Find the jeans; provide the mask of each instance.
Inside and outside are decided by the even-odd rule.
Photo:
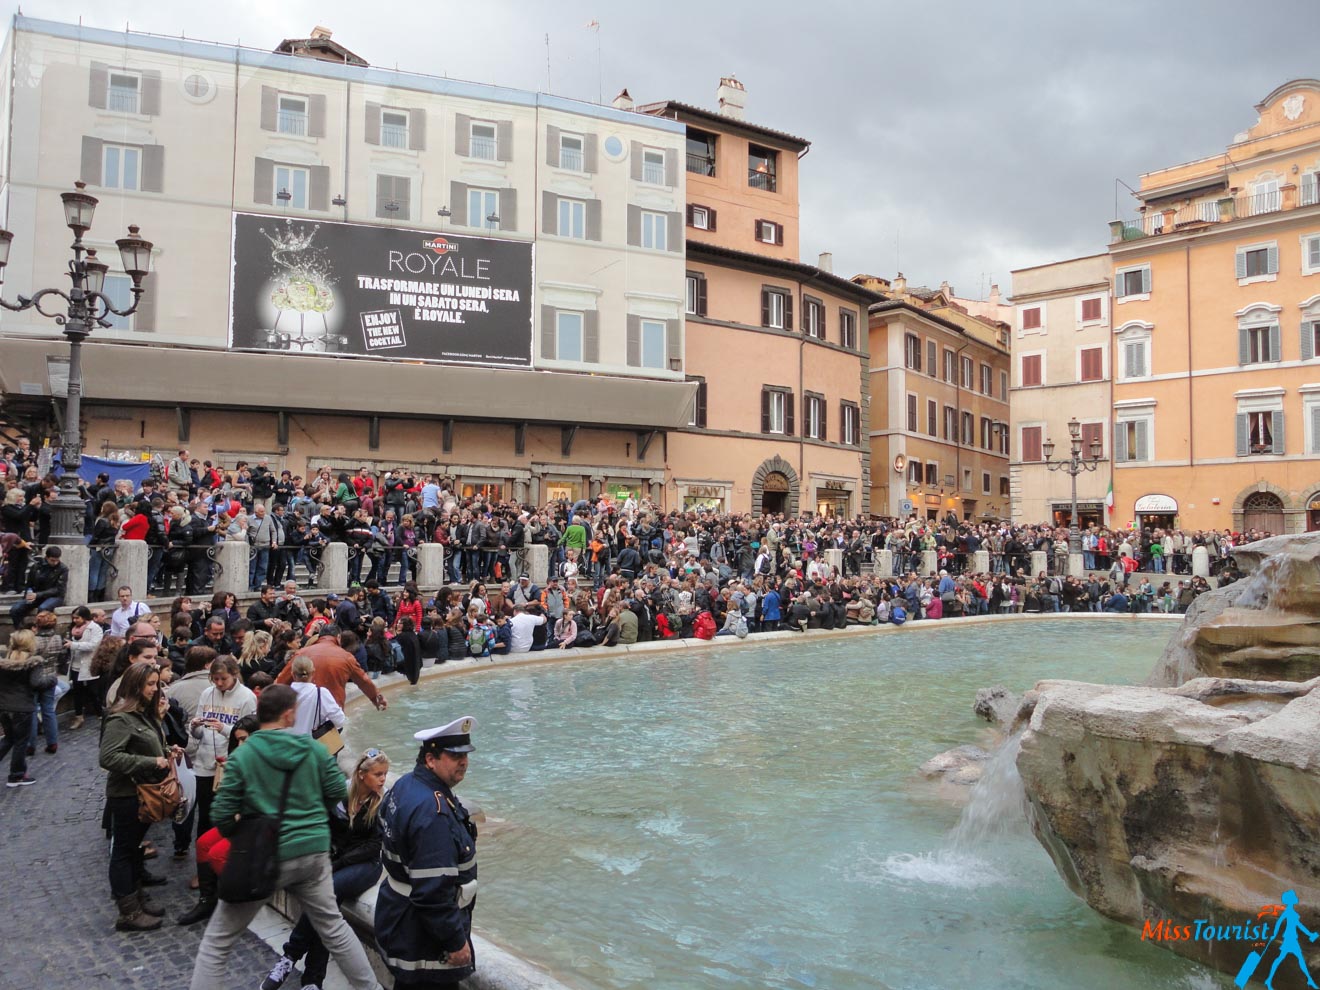
[[[302,978],[302,986],[319,986],[324,983],[329,956],[328,952],[316,933],[309,916],[304,911],[281,951],[284,956],[296,961],[306,957]],[[332,872],[332,887],[336,905],[360,895],[375,885],[381,876],[381,866],[378,860],[351,865]]]
[[[45,737],[48,747],[58,744],[58,726],[55,709],[56,705],[56,686],[52,687],[43,691],[34,692],[34,699],[36,706],[31,716],[31,732],[29,737],[34,743],[38,736],[38,719],[39,715],[44,728]]]
[[[164,556],[164,547],[158,546],[152,546],[149,551],[147,583],[148,581],[148,589],[154,589],[157,585],[159,575],[162,568]]]
[[[255,548],[249,566],[249,585],[251,589],[257,590],[265,583],[269,566],[270,549],[266,547],[261,548]]]
[[[1095,570],[1095,555],[1094,551],[1083,551],[1084,565],[1084,569],[1089,570]]]
[[[1151,557],[1153,571],[1154,573],[1161,574],[1165,573],[1165,561],[1164,556],[1160,555]]]
[[[111,823],[112,842],[109,866],[109,879],[112,895],[115,899],[127,897],[135,893],[145,869],[141,843],[145,836],[149,825],[138,820],[139,799],[135,796],[107,799],[107,809]]]
[[[29,602],[22,600],[12,606],[10,610],[11,618],[15,629],[19,628],[23,620],[29,613],[48,610],[53,611],[63,604],[63,599],[59,597],[42,597],[38,596],[36,600]]]
[[[289,891],[302,905],[304,914],[354,990],[377,990],[378,985],[362,946],[337,907],[328,856],[324,853],[317,853],[280,862],[277,888]],[[259,901],[234,904],[221,900],[211,917],[197,952],[197,958],[190,985],[192,990],[209,990],[230,984],[226,979],[226,959],[232,947],[244,934],[248,926],[265,902]]]
[[[89,550],[89,576],[88,583],[89,597],[96,601],[95,593],[99,591],[104,593],[106,582],[109,578],[110,570],[110,556],[114,551],[113,545],[90,545]]]
[[[26,712],[0,711],[0,726],[4,732],[4,738],[0,742],[0,761],[7,753],[10,757],[9,781],[19,781],[27,772],[27,751],[32,722],[31,716]]]
[[[70,705],[75,716],[90,716],[98,718],[102,716],[98,679],[94,678],[85,679],[78,677],[75,671],[76,679],[72,681]]]

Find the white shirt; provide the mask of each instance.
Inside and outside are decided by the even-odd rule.
[[[146,614],[151,610],[143,603],[131,601],[128,606],[117,609],[111,614],[110,635],[122,637],[126,636],[129,626],[140,615]]]
[[[546,623],[546,617],[542,615],[535,615],[524,613],[517,613],[508,621],[511,628],[511,638],[510,653],[525,653],[530,651],[533,637],[533,629]]]
[[[290,684],[298,697],[295,720],[294,724],[289,731],[293,734],[310,735],[317,726],[328,719],[336,728],[343,729],[345,722],[345,716],[343,711],[327,689],[308,682],[294,682]],[[319,720],[318,717],[318,692],[319,694]]]

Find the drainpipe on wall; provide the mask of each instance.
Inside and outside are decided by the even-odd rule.
[[[963,411],[961,407],[961,355],[964,350],[971,345],[972,341],[968,339],[955,353],[955,407],[957,411],[957,420],[955,424],[954,438],[955,444],[955,479],[954,486],[955,500],[961,502],[961,497],[957,494],[960,490],[961,480],[961,462],[962,432],[961,428]]]
[[[1194,469],[1195,463],[1194,434],[1195,417],[1193,404],[1193,375],[1191,313],[1190,252],[1190,242],[1184,242],[1185,274],[1185,318],[1187,349],[1188,430],[1189,446],[1188,458],[1190,467]]]
[[[799,408],[802,414],[798,418],[797,440],[799,448],[799,456],[798,475],[800,488],[807,486],[807,478],[805,470],[805,429],[806,425],[805,404],[804,358],[805,346],[805,313],[803,295],[803,283],[798,280],[797,285],[799,327],[797,332],[799,344],[798,393]],[[798,509],[799,516],[802,511],[801,494]]]

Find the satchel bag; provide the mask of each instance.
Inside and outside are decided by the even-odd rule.
[[[143,783],[136,786],[139,803],[138,816],[140,822],[153,823],[172,819],[183,801],[183,791],[177,774],[175,762],[170,761],[169,769],[165,778],[157,783]]]
[[[33,667],[29,675],[29,688],[35,692],[44,692],[54,687],[58,681],[58,677],[41,666]]]
[[[278,850],[281,825],[295,768],[286,772],[277,813],[273,815],[257,814],[240,817],[229,837],[230,849],[224,872],[219,875],[217,889],[218,899],[231,903],[242,903],[265,900],[275,891],[279,872]]]
[[[312,738],[325,747],[331,757],[337,756],[343,749],[345,745],[337,727],[328,719],[322,720],[321,713],[321,688],[317,687],[317,707],[314,719],[314,727],[311,733]]]

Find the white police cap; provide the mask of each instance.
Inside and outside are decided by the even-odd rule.
[[[471,730],[476,727],[476,720],[470,716],[463,716],[443,726],[422,730],[415,733],[413,738],[429,749],[454,753],[468,753],[475,750],[470,739]]]

